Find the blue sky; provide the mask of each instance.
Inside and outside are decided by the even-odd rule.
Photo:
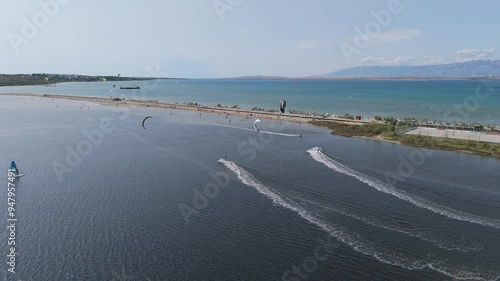
[[[361,65],[416,65],[484,59],[498,59],[497,49],[500,45],[500,39],[498,35],[500,2],[492,0],[479,1],[381,0],[337,1],[333,0],[172,0],[168,1],[150,0],[139,1],[55,0],[36,0],[14,1],[0,0],[0,73],[30,73],[35,72],[87,74],[91,75],[156,76],[199,78],[208,77],[229,77],[249,75],[310,76]],[[365,32],[367,27],[373,27],[371,34],[360,36],[369,39],[367,44],[356,44],[356,28]],[[390,20],[377,22],[372,13],[390,14]],[[351,53],[345,51],[345,45]]]

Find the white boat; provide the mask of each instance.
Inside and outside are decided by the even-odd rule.
[[[10,166],[8,170],[8,172],[12,173],[14,174],[14,178],[18,178],[19,177],[24,176],[24,174],[19,173],[19,171],[15,163],[15,161],[12,161]]]

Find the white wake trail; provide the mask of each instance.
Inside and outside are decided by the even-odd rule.
[[[315,147],[307,151],[313,159],[323,164],[334,171],[350,176],[372,187],[381,192],[392,195],[402,200],[410,203],[416,206],[455,220],[473,223],[494,228],[500,229],[500,221],[496,219],[486,218],[457,210],[448,207],[442,206],[425,199],[418,196],[409,194],[403,191],[395,189],[395,188],[376,179],[353,170],[341,164],[330,158],[321,152],[320,148]]]
[[[260,132],[259,132],[254,129],[245,128],[241,127],[232,126],[228,125],[216,124],[206,123],[202,123],[204,124],[213,126],[222,127],[240,130],[248,131],[257,133],[275,135],[289,137],[299,137],[302,135],[298,134],[291,134],[274,132],[268,131],[264,131],[260,130]]]
[[[298,134],[291,134],[281,133],[266,131],[262,131],[261,129],[260,133],[274,135],[290,137],[300,137],[300,135]]]
[[[314,205],[325,210],[330,211],[361,221],[366,224],[376,227],[388,230],[397,232],[426,241],[432,243],[441,249],[458,251],[461,252],[478,251],[483,249],[477,245],[473,247],[469,247],[462,245],[458,245],[454,244],[450,241],[443,241],[439,239],[434,237],[430,237],[429,233],[414,231],[410,231],[399,228],[378,220],[373,220],[357,215],[353,213],[327,206],[323,205],[319,203],[296,196],[291,196],[294,198],[303,202]]]
[[[453,278],[460,280],[480,279],[481,280],[496,280],[499,276],[483,278],[481,273],[471,272],[460,268],[456,269],[450,268],[446,266],[440,261],[429,261],[421,260],[406,256],[401,253],[377,248],[373,246],[358,235],[349,233],[346,229],[321,220],[315,217],[289,199],[286,199],[270,189],[253,177],[250,173],[233,162],[222,159],[218,161],[223,164],[230,170],[235,173],[239,180],[244,184],[255,189],[260,193],[272,200],[274,204],[281,206],[296,213],[301,217],[325,231],[334,237],[339,241],[349,246],[356,251],[364,255],[370,256],[386,264],[398,266],[408,270],[421,270],[426,268],[431,269]]]

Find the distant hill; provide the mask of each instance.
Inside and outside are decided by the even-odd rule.
[[[251,76],[243,76],[237,77],[221,78],[219,79],[226,80],[285,80],[292,79],[292,78],[280,76],[270,76],[258,75],[255,75]]]
[[[412,66],[362,66],[345,69],[322,75],[319,77],[392,77],[469,77],[500,76],[500,60],[476,60],[467,62],[436,65]]]
[[[5,86],[14,86],[37,85],[43,85],[67,82],[86,82],[109,81],[125,81],[144,80],[148,80],[152,78],[131,77],[109,76],[92,76],[69,74],[58,74],[36,73],[33,74],[0,74],[0,87]]]

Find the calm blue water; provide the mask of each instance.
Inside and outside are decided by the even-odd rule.
[[[5,172],[12,159],[26,175],[17,182],[17,274],[6,273],[7,231],[2,227],[0,275],[5,280],[454,280],[498,280],[500,273],[500,160],[453,152],[423,150],[381,142],[333,136],[326,130],[307,125],[261,122],[262,134],[255,134],[252,120],[171,110],[103,106],[79,102],[23,97],[0,97],[0,171]],[[4,204],[0,219],[6,221],[6,175],[1,177],[5,188],[0,189]],[[403,177],[394,185],[387,183],[395,174]],[[141,128],[141,120],[148,115],[154,116],[146,122],[147,130]],[[405,158],[414,169],[401,168]],[[317,151],[316,147],[325,147],[323,154]],[[74,157],[72,150],[78,150],[81,155]],[[63,166],[59,171],[60,180],[54,168]],[[291,136],[302,133],[302,138]]]
[[[478,122],[483,124],[500,123],[500,81],[490,81],[487,89],[478,81],[467,80],[463,81],[249,81],[227,80],[156,80],[152,81],[77,83],[67,83],[59,84],[55,87],[32,86],[20,87],[0,87],[0,93],[50,93],[88,96],[113,97],[127,96],[137,99],[142,99],[186,103],[190,102],[211,105],[221,104],[229,107],[235,105],[244,108],[258,107],[268,109],[278,109],[279,99],[287,99],[287,110],[336,114],[342,115],[348,113],[365,117],[388,116],[401,118],[410,117],[460,122]],[[119,86],[135,84],[142,86],[142,90],[118,90]],[[475,95],[477,86],[481,86],[479,93],[481,98]],[[118,88],[112,88],[114,83]]]

